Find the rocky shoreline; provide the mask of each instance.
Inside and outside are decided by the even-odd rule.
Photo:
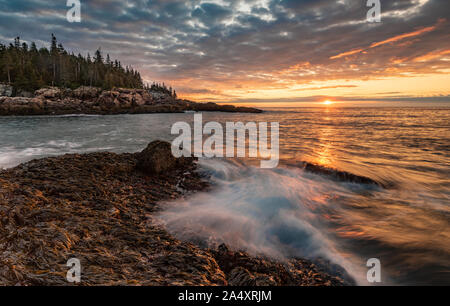
[[[110,90],[103,90],[99,88],[83,86],[74,90],[51,87],[39,89],[33,93],[21,93],[22,96],[12,97],[12,89],[7,89],[7,86],[3,85],[0,89],[0,116],[56,115],[77,114],[98,114],[103,115],[126,114],[161,113],[178,113],[188,111],[207,111],[230,112],[261,113],[262,111],[254,108],[242,107],[237,107],[230,105],[220,105],[213,103],[200,103],[174,98],[167,94],[141,89],[133,89],[117,88]]]
[[[285,286],[337,286],[353,284],[334,273],[328,273],[317,265],[307,260],[295,258],[283,263],[264,257],[255,257],[241,251],[229,250],[224,244],[215,249],[205,248],[176,239],[154,220],[154,214],[161,210],[160,201],[168,201],[210,188],[206,179],[196,169],[196,163],[191,158],[175,159],[168,152],[170,145],[162,142],[153,142],[143,152],[134,154],[97,153],[85,154],[72,154],[30,161],[14,168],[0,171],[0,285],[69,285],[66,279],[67,268],[66,263],[71,257],[80,259],[82,267],[81,285],[208,285],[261,286],[266,285]]]

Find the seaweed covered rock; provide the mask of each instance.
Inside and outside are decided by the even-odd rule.
[[[176,169],[160,176],[148,177],[139,172],[134,171],[136,163],[135,154],[118,154],[103,152],[79,155],[73,154],[31,161],[11,169],[0,170],[0,285],[69,285],[66,276],[68,268],[66,264],[69,259],[78,257],[82,266],[81,285],[222,285],[226,282],[215,261],[208,252],[176,240],[159,225],[153,222],[153,213],[159,210],[159,201],[167,201],[204,188],[206,183],[194,172],[184,169]]]
[[[331,286],[355,285],[354,280],[346,274],[337,272],[330,275],[320,267],[308,260],[299,258],[291,258],[283,261],[279,261],[263,256],[253,256],[243,251],[231,251],[224,243],[215,250],[210,251],[226,277],[228,285],[233,286]]]
[[[34,160],[10,169],[0,170],[0,286],[70,285],[66,278],[68,269],[67,261],[72,258],[78,258],[82,266],[81,285],[139,285],[148,286],[183,285],[187,286],[216,285],[343,285],[348,284],[340,278],[329,275],[307,260],[295,259],[283,262],[263,257],[255,257],[242,251],[233,251],[223,244],[216,249],[203,248],[191,243],[177,239],[167,232],[157,215],[168,201],[187,196],[193,192],[206,190],[209,185],[195,168],[195,164],[188,168],[179,167],[157,176],[147,176],[136,170],[137,154],[102,153],[71,154]]]

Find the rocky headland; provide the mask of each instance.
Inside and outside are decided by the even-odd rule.
[[[242,107],[237,107],[230,105],[220,105],[213,103],[198,103],[186,100],[178,99],[164,93],[143,89],[135,89],[115,88],[111,90],[103,90],[99,88],[82,86],[74,90],[54,87],[48,87],[37,90],[33,93],[25,92],[17,92],[16,96],[12,96],[14,91],[12,87],[8,85],[0,84],[0,116],[47,115],[82,114],[99,114],[103,115],[124,114],[163,113],[173,113],[189,111],[200,111],[238,112],[259,113],[263,111],[254,108]]]
[[[73,154],[30,161],[14,168],[0,171],[0,285],[69,285],[66,279],[67,268],[66,263],[71,258],[77,258],[81,261],[82,271],[81,285],[211,285],[258,286],[266,285],[285,286],[336,286],[352,284],[351,280],[344,282],[342,273],[304,259],[294,258],[281,262],[261,256],[252,256],[242,251],[230,250],[225,244],[213,249],[175,239],[160,223],[155,222],[155,214],[162,209],[160,203],[187,196],[191,193],[210,189],[208,179],[200,173],[193,158],[175,159],[170,153],[170,144],[158,141],[150,144],[144,151],[134,154],[121,154],[109,153]]]

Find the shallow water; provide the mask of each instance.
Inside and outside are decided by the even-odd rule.
[[[192,239],[200,237],[215,243],[222,242],[257,253],[262,253],[281,258],[288,256],[323,257],[341,265],[361,284],[367,284],[365,263],[370,258],[377,258],[381,260],[383,284],[450,284],[450,158],[450,108],[413,107],[405,108],[329,108],[272,109],[262,114],[203,113],[203,121],[233,121],[280,122],[280,153],[282,162],[277,169],[259,169],[246,161],[212,160],[200,160],[201,169],[211,174],[215,187],[212,192],[198,194],[185,200],[167,204],[167,208],[160,216],[170,230],[181,238]],[[193,114],[150,114],[146,115],[31,117],[0,118],[0,167],[11,167],[34,158],[64,154],[98,151],[131,152],[142,150],[148,142],[156,139],[171,140],[170,129],[173,123],[179,121],[193,122]],[[297,161],[306,161],[368,177],[394,187],[388,189],[351,183],[340,182],[290,166]]]

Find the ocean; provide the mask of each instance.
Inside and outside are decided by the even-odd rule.
[[[181,239],[203,242],[212,246],[224,242],[235,248],[281,259],[295,256],[329,261],[342,267],[361,285],[368,285],[366,263],[371,258],[380,259],[383,285],[450,285],[450,107],[434,107],[423,105],[412,107],[326,107],[268,108],[263,114],[203,113],[203,122],[280,122],[280,165],[274,169],[261,169],[250,160],[240,159],[199,159],[200,170],[209,175],[214,187],[210,191],[191,195],[166,205],[159,218],[173,234]],[[139,152],[150,142],[157,139],[170,141],[177,136],[169,134],[175,122],[184,121],[193,124],[193,113],[101,116],[92,115],[17,117],[0,117],[0,168],[9,168],[32,159],[71,153],[83,153],[99,151],[126,152]],[[296,165],[303,161],[369,178],[387,187],[339,181],[325,175],[306,171]]]

